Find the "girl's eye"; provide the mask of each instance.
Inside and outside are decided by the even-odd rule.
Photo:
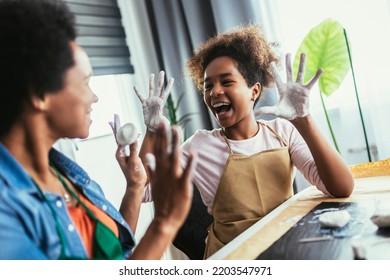
[[[212,85],[210,84],[205,84],[204,89],[207,90],[211,89],[212,87]]]
[[[231,80],[227,80],[222,82],[224,83],[222,84],[227,85],[232,83],[232,81]]]

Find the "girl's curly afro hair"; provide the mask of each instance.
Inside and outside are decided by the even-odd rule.
[[[256,82],[260,82],[262,89],[270,86],[273,82],[273,78],[270,66],[271,61],[279,62],[279,58],[272,51],[270,45],[265,39],[259,26],[255,24],[251,24],[243,26],[239,26],[228,32],[218,34],[201,44],[194,52],[192,56],[188,60],[186,66],[191,78],[195,81],[198,91],[203,92],[203,78],[205,69],[210,62],[217,57],[228,56],[234,59],[237,63],[237,68],[246,81],[249,87],[253,86]]]

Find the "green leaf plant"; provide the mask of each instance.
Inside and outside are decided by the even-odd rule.
[[[356,84],[352,61],[350,46],[346,31],[340,23],[332,19],[325,19],[322,23],[311,29],[302,42],[297,52],[294,60],[293,69],[294,76],[297,75],[301,53],[306,53],[306,65],[304,81],[306,83],[312,78],[320,67],[325,71],[321,76],[318,82],[321,100],[328,126],[335,148],[339,151],[335,135],[329,118],[324,100],[322,95],[330,96],[334,91],[338,89],[350,69],[352,70],[352,75],[355,88],[355,94],[357,101],[359,112],[364,134],[369,161],[371,161],[368,142]]]
[[[166,113],[165,114],[169,120],[171,124],[172,125],[176,125],[180,126],[183,130],[184,135],[184,139],[185,141],[188,137],[186,134],[186,128],[187,124],[191,121],[191,116],[197,114],[194,112],[185,114],[179,118],[178,115],[178,109],[184,96],[183,92],[179,97],[176,103],[176,105],[171,95],[169,95],[166,103],[165,108]]]

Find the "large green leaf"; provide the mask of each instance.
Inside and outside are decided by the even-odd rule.
[[[320,90],[329,97],[340,85],[344,79],[350,68],[349,56],[346,41],[344,34],[344,28],[336,21],[332,19],[327,19],[317,26],[310,30],[299,47],[294,60],[293,71],[295,77],[298,71],[300,56],[301,53],[306,53],[306,70],[304,79],[305,83],[311,79],[320,67],[325,71],[324,72],[318,82]]]

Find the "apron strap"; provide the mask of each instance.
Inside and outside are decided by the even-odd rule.
[[[288,146],[288,142],[283,139],[275,130],[268,125],[264,123],[265,126],[275,135],[278,140],[282,142],[285,146]]]
[[[61,260],[66,258],[65,248],[69,248],[68,247],[65,235],[60,224],[59,219],[53,207],[42,190],[40,188],[33,178],[31,178],[35,185],[37,189],[43,198],[47,206],[48,206],[53,217],[55,222],[55,226],[57,230],[59,237],[61,245],[61,249],[59,257],[60,261]],[[82,258],[78,258],[76,259],[80,259]]]
[[[233,152],[228,140],[225,133],[224,132],[222,128],[221,130],[221,134],[223,137],[229,149],[229,154],[232,155],[233,155]]]
[[[66,190],[71,193],[71,194],[77,201],[86,211],[91,218],[96,222],[98,220],[91,210],[84,204],[78,196],[68,185],[56,167],[51,163],[50,164],[50,165],[54,170],[55,171],[58,178]]]
[[[55,171],[59,180],[60,180],[66,190],[71,193],[71,194],[85,210],[91,219],[95,221],[95,233],[94,238],[93,259],[122,259],[122,246],[119,240],[110,228],[109,228],[97,218],[89,208],[85,204],[79,197],[68,185],[56,167],[51,163],[50,164]]]

